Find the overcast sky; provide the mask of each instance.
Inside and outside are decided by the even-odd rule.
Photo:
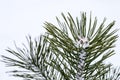
[[[43,23],[46,21],[56,24],[55,16],[57,16],[61,17],[61,12],[66,13],[66,12],[70,12],[73,16],[79,16],[80,12],[82,11],[87,12],[88,16],[91,10],[92,11],[92,15],[98,17],[98,20],[102,22],[103,18],[106,17],[108,22],[110,22],[114,20],[116,21],[114,28],[119,28],[120,24],[120,0],[0,0],[0,55],[5,54],[7,54],[8,53],[4,50],[8,47],[12,47],[11,48],[14,46],[13,41],[14,41],[18,44],[25,43],[26,41],[25,35],[26,36],[29,34],[34,38],[39,36],[40,34],[44,33]],[[115,50],[116,54],[109,59],[108,58],[108,63],[112,63],[115,66],[120,66],[119,62],[120,60],[120,39],[119,37],[117,43],[116,41],[116,46]],[[8,76],[5,72],[11,69],[6,68],[4,64],[0,62],[0,80],[18,80],[18,79]],[[118,34],[120,35],[119,31]]]

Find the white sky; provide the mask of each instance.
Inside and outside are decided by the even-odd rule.
[[[25,36],[26,36],[29,34],[34,38],[38,36],[42,33],[44,32],[44,30],[42,26],[45,21],[51,22],[55,24],[56,24],[55,16],[57,16],[61,17],[61,12],[65,12],[63,13],[69,12],[74,16],[79,16],[80,12],[83,11],[87,12],[88,15],[91,10],[93,14],[93,16],[97,16],[100,21],[102,22],[103,17],[107,17],[107,21],[109,22],[113,20],[116,20],[116,26],[115,24],[114,28],[119,28],[120,24],[120,10],[119,12],[120,6],[120,0],[0,0],[0,55],[4,54],[8,54],[7,53],[5,50],[8,46],[11,47],[13,47],[14,46],[13,41],[16,41],[16,43],[20,44],[25,42],[26,40]],[[114,66],[120,66],[119,62],[120,58],[120,38],[119,38],[116,44],[116,49],[115,47],[116,53],[117,54],[113,56],[108,60],[108,64],[109,62],[114,64]],[[18,80],[18,79],[8,76],[5,72],[9,70],[9,69],[5,67],[4,63],[1,63],[0,61],[0,80]],[[120,35],[119,31],[118,34]]]

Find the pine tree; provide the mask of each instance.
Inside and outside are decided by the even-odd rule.
[[[58,24],[57,26],[51,23],[47,22],[45,22],[44,26],[46,30],[46,31],[45,35],[40,35],[39,39],[32,40],[30,36],[26,38],[28,42],[28,47],[24,45],[24,47],[20,48],[16,46],[16,50],[9,48],[6,50],[11,54],[13,55],[17,58],[13,58],[8,56],[2,55],[3,60],[2,61],[6,63],[7,66],[14,67],[18,67],[19,69],[11,71],[9,72],[14,76],[21,77],[25,80],[120,80],[120,76],[119,68],[115,68],[110,64],[106,64],[104,61],[108,58],[115,54],[114,50],[115,44],[116,39],[117,41],[118,35],[115,34],[118,29],[112,30],[111,30],[114,24],[115,24],[115,20],[106,26],[105,25],[106,17],[100,25],[97,25],[97,20],[96,16],[94,20],[93,21],[90,13],[90,16],[88,24],[87,22],[88,20],[86,16],[86,13],[81,13],[81,18],[76,17],[74,20],[70,13],[66,16],[62,13],[62,18],[63,18],[62,22],[57,16],[56,19]]]

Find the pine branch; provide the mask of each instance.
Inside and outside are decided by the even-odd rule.
[[[76,19],[73,18],[69,12],[67,17],[63,13],[61,14],[63,19],[62,22],[57,16],[56,19],[58,23],[58,25],[57,26],[51,23],[47,22],[45,22],[44,26],[46,30],[47,35],[41,35],[38,40],[36,39],[33,41],[30,36],[28,38],[27,36],[28,45],[27,47],[24,43],[23,46],[25,47],[21,48],[17,47],[15,43],[16,49],[17,50],[14,50],[10,48],[7,49],[7,53],[8,52],[14,56],[16,57],[14,58],[7,56],[2,55],[3,60],[2,60],[7,66],[12,67],[17,67],[22,69],[24,70],[14,70],[10,72],[14,76],[21,77],[26,80],[119,80],[120,78],[120,73],[117,69],[113,69],[112,74],[111,72],[112,68],[112,64],[105,64],[104,61],[110,57],[115,54],[113,47],[114,48],[115,47],[115,43],[118,37],[116,34],[117,29],[113,30],[112,29],[115,23],[115,21],[112,22],[106,26],[105,25],[106,17],[100,25],[97,25],[97,16],[93,21],[91,14],[90,15],[89,23],[87,23],[87,20],[86,13],[81,13],[81,18],[76,17]]]

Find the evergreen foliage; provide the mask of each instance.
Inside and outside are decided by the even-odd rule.
[[[111,30],[114,24],[115,24],[115,20],[106,26],[105,27],[105,23],[106,19],[104,19],[102,23],[99,25],[97,25],[97,18],[95,17],[94,21],[91,16],[90,14],[90,19],[87,19],[86,14],[87,13],[81,13],[81,18],[76,17],[76,19],[73,19],[73,18],[69,12],[67,17],[62,12],[62,16],[63,20],[62,21],[57,17],[56,17],[58,24],[57,26],[51,23],[47,22],[45,22],[44,26],[47,32],[46,31],[45,35],[41,35],[38,40],[36,38],[33,42],[30,36],[27,38],[28,44],[28,48],[24,45],[23,49],[16,46],[16,50],[15,50],[8,48],[7,50],[8,52],[16,57],[15,59],[11,58],[12,57],[2,55],[3,60],[1,60],[7,64],[9,66],[23,68],[20,70],[16,70],[10,71],[14,74],[12,75],[15,76],[21,77],[25,80],[119,80],[120,78],[120,74],[119,69],[113,68],[111,64],[105,64],[104,61],[115,53],[113,48],[115,47],[115,42],[119,36],[115,34],[117,30],[118,29],[112,30]]]

